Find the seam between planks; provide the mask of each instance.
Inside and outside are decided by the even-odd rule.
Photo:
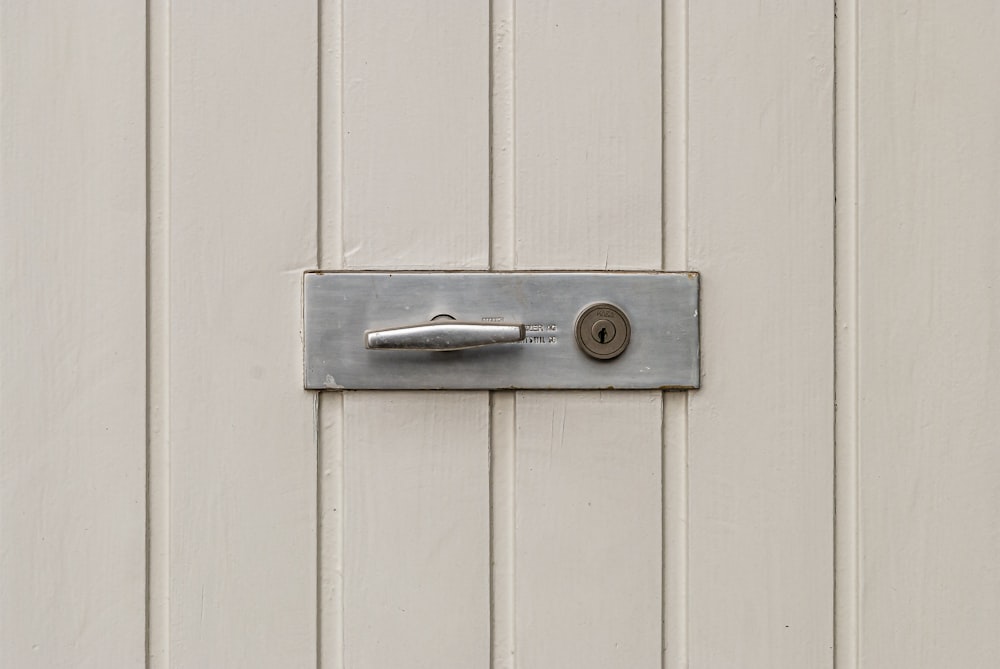
[[[343,575],[344,553],[344,474],[345,438],[344,428],[345,400],[343,392],[321,392],[317,394],[316,429],[317,467],[316,618],[316,666],[326,669],[342,669],[344,665],[344,582]],[[343,143],[342,139],[343,85],[343,0],[318,0],[317,9],[317,268],[334,270],[343,268]]]
[[[516,422],[516,401],[514,392],[501,391],[490,393],[489,438],[490,500],[490,665],[491,669],[511,669],[515,666],[514,607],[514,469]]]
[[[687,394],[664,392],[663,397],[662,470],[663,545],[662,608],[662,666],[666,669],[680,669],[688,666],[688,447]],[[684,271],[688,269],[687,235],[688,103],[688,0],[662,0],[662,115],[663,125],[662,172],[663,248],[661,256],[663,270]]]
[[[145,174],[146,178],[145,225],[145,387],[145,508],[144,565],[145,573],[144,614],[145,618],[144,633],[144,666],[148,669],[150,665],[151,555],[151,495],[150,488],[151,478],[150,465],[152,457],[152,421],[151,417],[152,393],[151,384],[152,376],[150,367],[151,353],[151,318],[150,299],[152,278],[151,273],[152,237],[151,197],[150,134],[151,61],[150,38],[150,0],[146,0],[145,10]]]
[[[514,163],[514,132],[515,128],[514,101],[515,90],[514,71],[515,50],[514,45],[514,0],[490,0],[489,100],[490,164],[489,175],[489,268],[494,271],[508,271],[516,268],[515,208],[516,197]]]
[[[147,173],[146,296],[146,443],[147,473],[146,514],[146,666],[152,669],[170,666],[170,623],[170,511],[169,344],[170,138],[170,0],[147,0],[146,9],[146,169]]]
[[[834,365],[835,393],[834,445],[835,449],[834,560],[834,666],[838,669],[856,669],[860,666],[859,557],[859,524],[858,343],[858,114],[858,0],[839,0],[835,6],[834,27],[835,61],[834,112],[835,140],[834,144],[835,204],[834,221],[835,361]]]
[[[516,393],[507,391],[490,391],[489,396],[490,413],[489,420],[489,577],[490,669],[513,669],[516,663],[514,580],[515,568],[515,521]],[[514,139],[514,62],[515,56],[514,33],[515,0],[491,0],[489,6],[489,162],[489,267],[491,271],[513,270],[516,266]]]
[[[323,637],[323,595],[324,591],[323,566],[323,473],[325,465],[323,454],[323,401],[321,393],[317,392],[314,398],[313,411],[315,460],[316,464],[315,479],[315,575],[315,661],[316,669],[322,669]],[[324,205],[322,185],[323,177],[323,85],[324,65],[323,58],[324,40],[322,0],[317,0],[316,7],[316,186],[316,228],[315,232],[316,268],[321,270],[323,257],[323,239]],[[305,316],[303,295],[302,313],[303,341]]]

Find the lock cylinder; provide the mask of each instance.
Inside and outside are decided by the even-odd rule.
[[[586,307],[577,318],[575,328],[576,341],[581,350],[589,356],[599,360],[610,360],[621,355],[629,345],[631,329],[628,318],[622,309],[610,303],[597,303]]]

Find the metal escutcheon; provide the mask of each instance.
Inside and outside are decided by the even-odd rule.
[[[347,390],[374,389],[691,389],[699,386],[699,276],[695,273],[621,272],[309,272],[304,278],[304,386],[309,389]]]

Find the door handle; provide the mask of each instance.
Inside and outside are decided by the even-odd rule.
[[[374,349],[438,351],[452,351],[496,344],[514,343],[525,340],[525,328],[524,324],[505,323],[462,322],[454,320],[449,316],[440,316],[429,322],[368,331],[364,333],[365,349]]]
[[[399,272],[306,272],[302,291],[304,388],[325,390],[594,389],[686,389],[699,387],[699,277],[697,273],[621,272]]]

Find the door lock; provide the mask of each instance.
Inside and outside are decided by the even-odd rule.
[[[630,341],[631,329],[629,321],[623,310],[616,306],[608,303],[599,303],[587,307],[577,318],[575,330],[577,344],[588,355],[596,359],[609,360],[617,357],[624,352]]]
[[[308,272],[304,278],[304,386],[310,389],[664,389],[698,388],[699,382],[699,279],[696,273],[628,272]]]

